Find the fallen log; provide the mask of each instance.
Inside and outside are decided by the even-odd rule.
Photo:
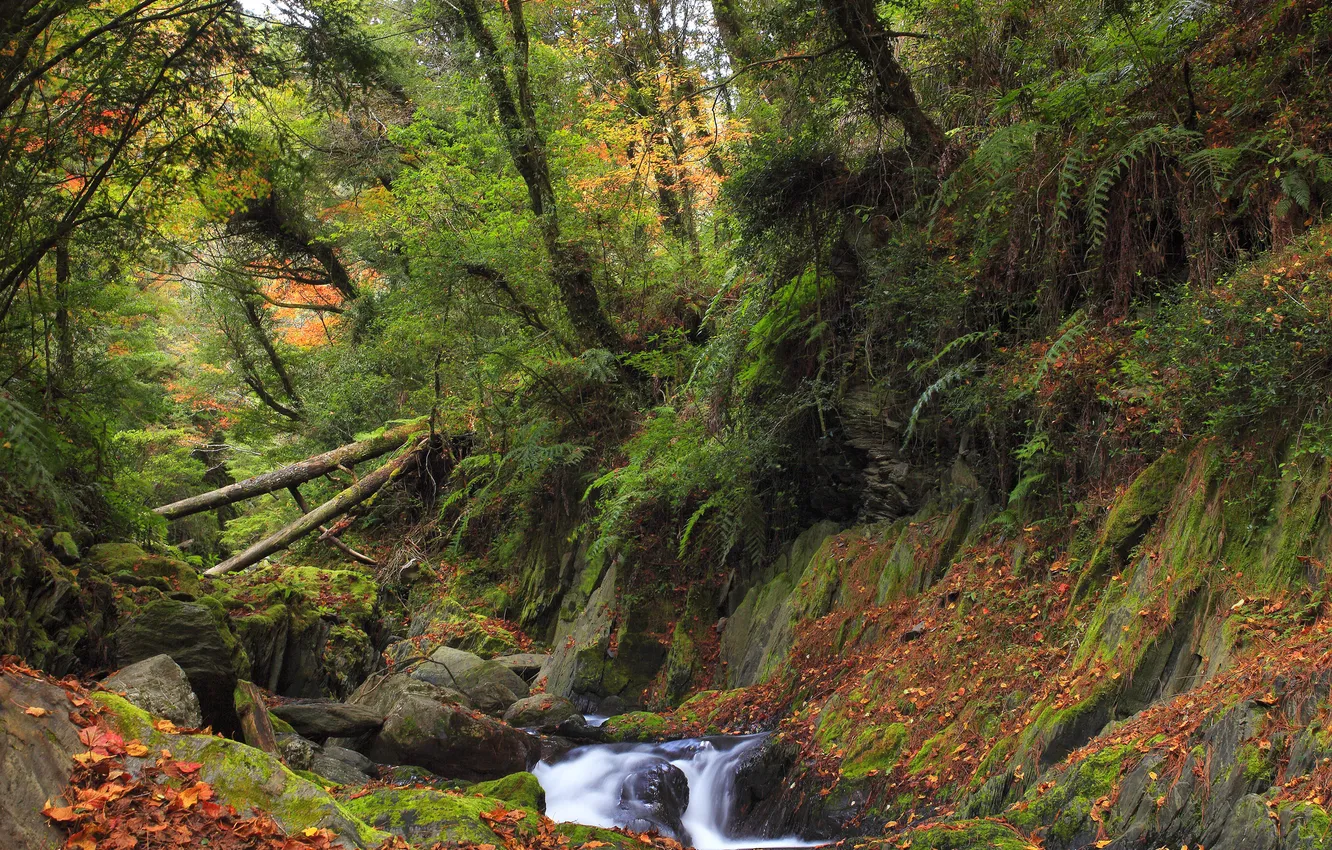
[[[270,555],[284,549],[330,520],[334,519],[372,496],[419,456],[420,448],[428,442],[423,439],[414,449],[365,476],[333,498],[234,556],[207,570],[205,575],[220,575],[250,566]]]
[[[251,746],[272,754],[278,754],[278,747],[275,734],[262,693],[253,683],[241,679],[237,686],[236,708],[245,742]]]
[[[353,560],[371,567],[378,567],[377,562],[372,558],[354,549],[339,538],[333,530],[321,524],[318,529],[321,533],[319,540],[340,551]],[[298,486],[293,485],[287,488],[303,514],[308,514],[310,509]]]
[[[427,428],[428,424],[423,421],[393,428],[376,437],[343,446],[290,465],[208,492],[155,508],[154,512],[170,520],[176,519],[303,483],[335,470],[384,455],[402,446],[414,436]]]

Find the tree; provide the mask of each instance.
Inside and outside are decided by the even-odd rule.
[[[455,7],[463,27],[477,50],[487,84],[494,99],[500,124],[512,161],[527,187],[531,212],[538,218],[551,265],[551,277],[558,290],[568,319],[583,346],[590,348],[601,348],[614,352],[623,351],[623,341],[604,309],[588,253],[580,244],[563,239],[545,140],[536,120],[529,66],[529,39],[522,0],[509,0],[507,13],[512,41],[512,69],[507,69],[496,40],[487,24],[477,0],[460,0]]]

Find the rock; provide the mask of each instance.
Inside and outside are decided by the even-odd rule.
[[[505,842],[488,827],[480,816],[499,807],[510,809],[514,806],[494,797],[466,796],[433,789],[407,788],[380,788],[346,803],[348,808],[368,823],[401,837],[415,846],[454,845],[459,844],[505,846]],[[528,814],[524,828],[535,832],[540,825],[536,813]]]
[[[549,660],[551,656],[547,654],[527,653],[521,653],[497,657],[493,660],[497,663],[507,667],[529,684],[534,680],[542,668]]]
[[[633,712],[610,717],[599,729],[607,741],[618,743],[663,741],[669,736],[670,726],[662,716],[648,712]]]
[[[284,762],[293,770],[305,770],[309,769],[319,748],[317,744],[295,733],[279,733],[277,737],[279,754]]]
[[[66,565],[72,565],[78,562],[81,556],[79,548],[72,535],[66,531],[60,531],[53,535],[48,549],[57,560]]]
[[[374,767],[374,763],[367,757],[353,750],[333,745],[326,745],[321,749],[324,757],[338,760],[363,773],[370,774]]]
[[[682,823],[682,816],[689,802],[689,788],[687,778],[679,768],[667,761],[663,760],[631,773],[625,778],[621,787],[619,808],[630,817],[625,826],[629,831],[640,832],[654,829],[686,846],[690,844],[690,838]]]
[[[326,828],[335,833],[339,846],[360,848],[379,847],[390,836],[368,826],[345,808],[319,785],[295,774],[272,755],[232,740],[216,736],[165,734],[153,729],[149,715],[116,695],[98,692],[92,698],[107,710],[106,718],[126,740],[138,739],[153,752],[147,759],[126,758],[126,767],[133,775],[155,762],[157,750],[170,750],[177,760],[197,762],[201,765],[196,777],[211,786],[217,802],[247,813],[255,807],[270,815],[287,834],[293,835],[308,829]]]
[[[558,727],[567,720],[574,717],[583,718],[571,701],[562,697],[546,694],[540,694],[521,699],[511,705],[505,713],[503,718],[505,722],[515,727],[526,728],[553,729]]]
[[[902,643],[910,642],[919,638],[925,635],[927,631],[927,627],[924,622],[920,622],[913,625],[902,634],[901,639]]]
[[[0,847],[16,850],[46,850],[64,845],[66,835],[39,813],[48,800],[58,801],[67,784],[74,765],[72,754],[85,750],[78,738],[78,730],[67,718],[72,707],[63,690],[40,680],[16,674],[0,674]],[[28,707],[47,711],[41,718],[24,713]]]
[[[330,757],[323,753],[319,753],[314,756],[309,769],[314,773],[336,784],[346,786],[359,786],[369,782],[371,778],[368,774],[348,764],[343,760]]]
[[[441,687],[463,690],[458,684],[459,678],[472,669],[486,663],[479,656],[466,651],[449,647],[440,647],[431,653],[428,659],[420,663],[411,673],[413,678]]]
[[[185,671],[168,654],[160,654],[125,667],[102,682],[102,687],[109,691],[123,693],[130,702],[156,716],[165,718],[181,728],[197,728],[203,725],[199,699],[192,689]]]
[[[99,571],[106,574],[113,582],[132,586],[155,587],[165,592],[182,591],[197,597],[202,591],[197,571],[191,565],[169,557],[148,554],[140,547],[132,543],[106,543],[92,546],[87,553],[87,560]]]
[[[425,696],[405,695],[386,718],[383,726],[365,752],[369,757],[380,763],[417,765],[445,777],[475,780],[488,779],[526,770],[535,762],[540,747],[534,738],[505,724],[457,705],[445,704]]]
[[[232,690],[247,669],[237,669],[242,663],[248,669],[248,661],[229,631],[208,606],[161,598],[144,606],[116,631],[117,661],[123,666],[166,653],[181,667],[198,697],[204,722],[224,730],[234,729],[236,721]]]
[[[457,688],[466,694],[473,707],[496,716],[501,715],[518,700],[529,695],[528,685],[510,669],[493,661],[485,661],[457,677]]]
[[[405,697],[411,695],[422,696],[441,702],[454,703],[471,707],[465,695],[455,690],[434,685],[405,673],[393,673],[373,676],[365,681],[348,699],[348,704],[368,707],[386,716]]]
[[[282,705],[271,708],[270,713],[286,721],[298,734],[317,741],[333,737],[353,737],[377,730],[383,723],[385,713],[370,706],[324,701],[309,701]]]

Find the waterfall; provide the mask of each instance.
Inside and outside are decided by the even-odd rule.
[[[762,743],[763,735],[686,739],[656,744],[597,744],[575,748],[562,756],[540,764],[533,770],[546,794],[547,814],[552,820],[606,827],[644,828],[645,820],[665,834],[679,831],[670,824],[674,822],[684,831],[675,836],[701,850],[739,850],[743,848],[816,847],[798,838],[768,839],[738,836],[730,834],[735,772],[745,754]],[[687,804],[682,812],[672,810],[671,781],[679,782],[679,773],[687,783]]]

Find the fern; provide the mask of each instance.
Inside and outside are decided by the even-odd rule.
[[[1088,327],[1085,309],[1078,309],[1060,327],[1058,336],[1047,351],[1038,367],[1025,387],[1026,394],[1034,394],[1048,374],[1054,363],[1064,357],[1079,338],[1085,335]]]
[[[1136,134],[1105,164],[1098,170],[1087,198],[1087,227],[1089,235],[1089,253],[1096,251],[1103,245],[1108,230],[1108,214],[1111,192],[1123,176],[1145,155],[1154,148],[1171,149],[1176,145],[1182,147],[1194,143],[1201,138],[1200,134],[1180,128],[1174,128],[1164,125],[1155,125]]]
[[[969,361],[964,364],[951,369],[926,388],[917,400],[911,413],[903,440],[902,445],[904,449],[915,434],[920,415],[936,395],[940,395],[959,382],[974,369],[975,361]]]
[[[985,329],[961,335],[946,344],[929,360],[917,366],[913,364],[910,368],[917,373],[922,373],[935,366],[950,353],[987,338],[994,336],[996,332],[990,329]]]
[[[53,448],[42,420],[36,413],[8,394],[0,393],[0,469],[13,476],[20,485],[33,492],[53,490],[54,476],[49,459],[53,454]]]

